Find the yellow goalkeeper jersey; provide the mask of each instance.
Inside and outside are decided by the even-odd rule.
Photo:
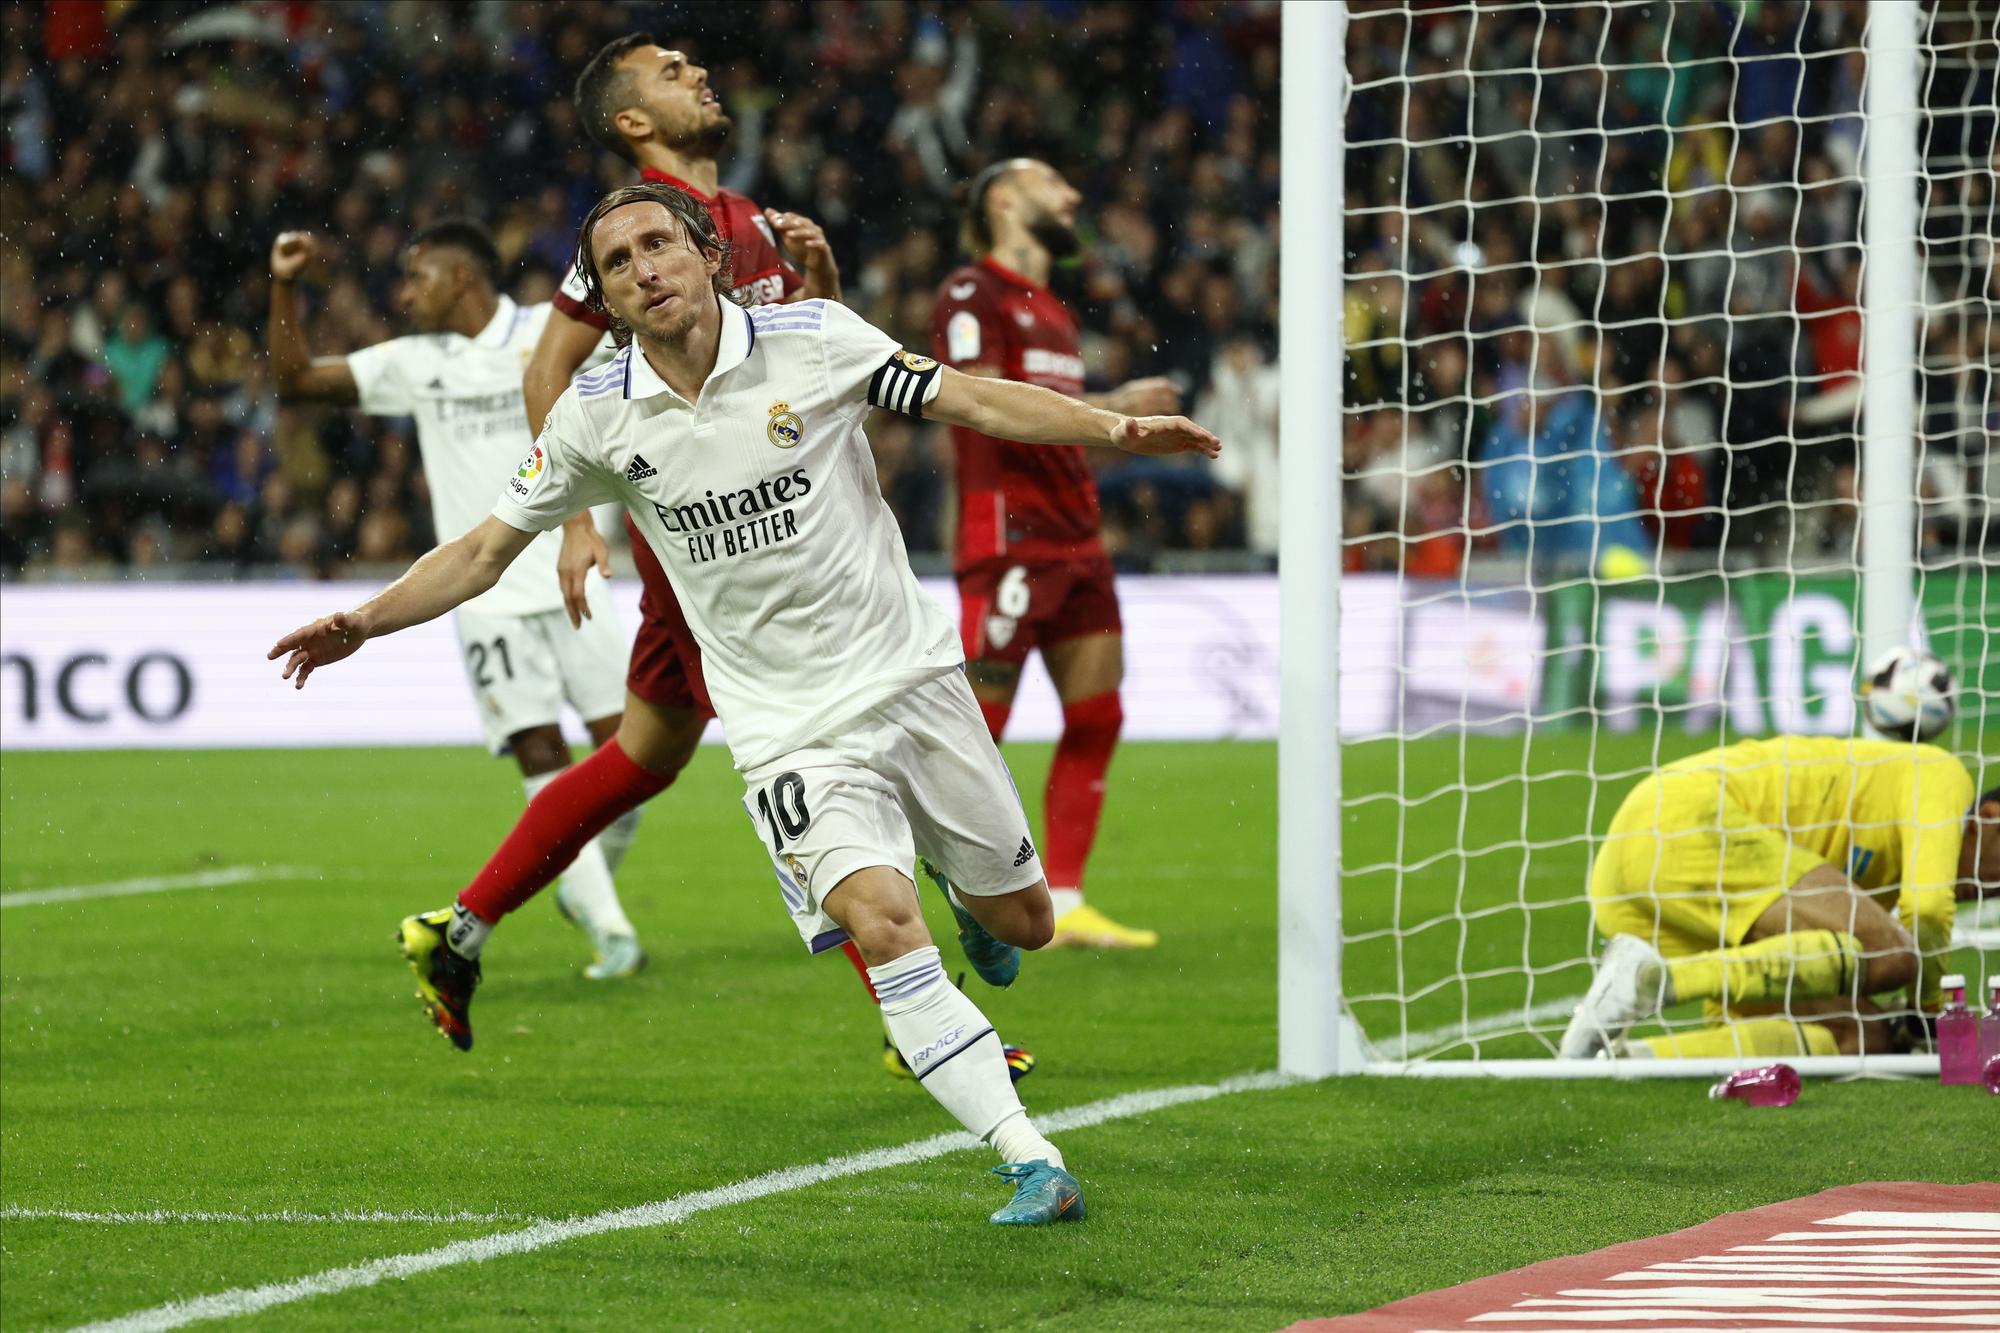
[[[1850,879],[1888,910],[1897,910],[1907,926],[1950,929],[1964,823],[1974,797],[1973,779],[1958,758],[1935,746],[1892,741],[1782,736],[1745,741],[1695,755],[1665,766],[1663,774],[1718,770],[1727,798],[1760,823],[1781,831],[1789,840],[1845,870]]]

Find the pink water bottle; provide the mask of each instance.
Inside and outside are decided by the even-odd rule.
[[[1980,1046],[1981,1062],[1983,1066],[1990,1066],[1995,1059],[2000,1057],[2000,975],[1989,979],[1989,1004],[1980,1018]]]
[[[1737,1100],[1754,1107],[1786,1107],[1796,1102],[1800,1089],[1800,1077],[1794,1068],[1783,1062],[1767,1066],[1739,1071],[1712,1086],[1708,1095],[1715,1100]]]
[[[1981,1081],[1982,1069],[1979,1020],[1966,1004],[1966,980],[1962,974],[1948,974],[1941,979],[1941,986],[1948,996],[1948,1002],[1936,1021],[1936,1042],[1940,1065],[1940,1083],[1946,1085],[1975,1085]]]

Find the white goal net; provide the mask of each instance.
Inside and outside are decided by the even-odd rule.
[[[1748,738],[1868,736],[1855,691],[1871,646],[1900,641],[1938,653],[1956,677],[1958,718],[1935,742],[1961,759],[1980,792],[2000,785],[2000,265],[1995,243],[2000,5],[1948,0],[1912,7],[1911,111],[1896,115],[1879,3],[1541,2],[1349,7],[1346,24],[1343,454],[1341,990],[1374,1059],[1393,1067],[1548,1060],[1605,944],[1587,891],[1606,830],[1626,794],[1666,763]],[[1961,910],[1948,966],[1978,983],[2000,965],[2000,918]],[[1705,1033],[1759,1010],[1684,1003],[1633,1029],[1634,1040]],[[1870,319],[1915,328],[1902,365],[1864,360]],[[1883,246],[1870,210],[1902,191],[1915,205],[1906,243]],[[1803,1025],[1829,1012],[1791,985],[1761,1009]],[[1850,982],[1843,1012],[1909,1009],[1907,994],[1861,996]],[[1922,964],[1933,978],[1948,956],[1934,947]],[[1825,1042],[1794,1024],[1803,1054]]]

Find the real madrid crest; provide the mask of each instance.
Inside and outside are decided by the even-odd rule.
[[[806,892],[810,891],[809,877],[805,865],[797,856],[790,853],[784,853],[784,859],[794,878],[799,889]]]
[[[892,355],[908,370],[915,374],[922,374],[935,368],[939,363],[933,359],[912,353],[906,350],[899,350]]]
[[[773,445],[781,449],[790,449],[801,442],[803,434],[803,423],[800,417],[790,410],[787,402],[777,401],[769,407],[770,418],[767,424],[767,437]]]

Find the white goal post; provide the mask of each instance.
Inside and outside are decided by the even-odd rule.
[[[1606,823],[1630,789],[1665,762],[1739,739],[1794,733],[1865,737],[1855,693],[1861,665],[1909,642],[1943,657],[1958,684],[1958,719],[1941,737],[1982,791],[2000,786],[2000,98],[2000,8],[1971,0],[1669,4],[1668,0],[1478,0],[1430,5],[1283,0],[1280,319],[1282,512],[1279,791],[1279,1069],[1293,1076],[1706,1077],[1770,1060],[1753,1054],[1559,1060],[1555,1043],[1601,949],[1586,884]],[[1949,964],[1978,983],[2000,969],[2000,901],[1960,911]],[[1804,1074],[1936,1074],[1934,1054],[1785,1055]],[[1680,1007],[1634,1030],[1667,1048],[1746,1016]],[[1379,733],[1341,728],[1342,665],[1394,696],[1353,702],[1348,716],[1394,719]],[[1787,999],[1768,1016],[1808,1025]],[[1931,975],[1947,956],[1926,936]]]

